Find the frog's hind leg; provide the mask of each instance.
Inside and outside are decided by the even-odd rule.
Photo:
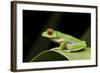
[[[85,48],[87,46],[85,41],[82,41],[80,42],[68,45],[67,47],[69,51],[78,51]]]

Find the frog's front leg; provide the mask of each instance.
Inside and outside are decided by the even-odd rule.
[[[64,40],[60,45],[58,48],[59,50],[63,50],[65,48],[68,41],[66,40]]]
[[[82,42],[76,42],[78,43],[71,44],[67,46],[69,52],[76,51],[78,51],[85,48],[87,46],[85,41],[80,41]]]
[[[57,50],[62,50],[66,47],[67,41],[68,40],[64,40],[60,45],[61,46],[54,48]]]
[[[60,45],[59,47],[56,47],[51,50],[62,50],[66,47],[67,41],[68,40],[64,40]]]

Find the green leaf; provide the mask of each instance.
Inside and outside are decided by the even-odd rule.
[[[54,49],[44,51],[40,53],[31,60],[32,62],[43,61],[53,61],[66,60],[85,60],[90,59],[90,50],[91,52],[90,48],[85,48],[85,49],[80,51],[74,52],[66,52],[66,50],[58,50],[56,49],[52,50]]]

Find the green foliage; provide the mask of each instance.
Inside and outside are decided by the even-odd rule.
[[[85,60],[90,59],[91,55],[90,50],[91,52],[90,48],[86,48],[84,49],[79,51],[73,52],[66,52],[66,50],[58,50],[56,49],[52,50],[54,49],[44,51],[40,53],[31,60],[31,62],[45,61],[53,61],[66,60],[66,61],[71,60]]]

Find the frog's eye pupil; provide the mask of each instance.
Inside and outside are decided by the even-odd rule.
[[[53,33],[53,29],[51,28],[49,28],[47,29],[48,35],[52,35]]]

